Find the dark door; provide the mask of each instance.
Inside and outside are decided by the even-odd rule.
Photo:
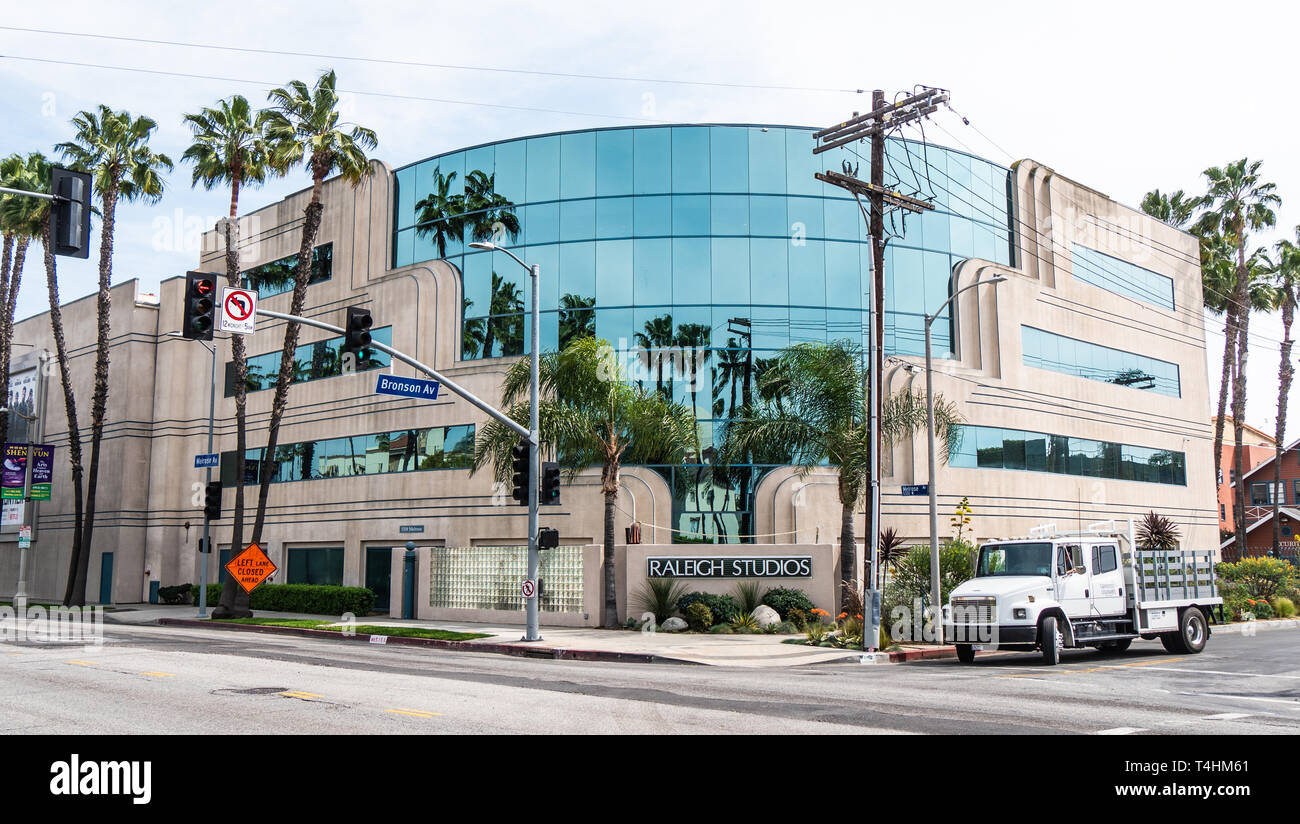
[[[104,604],[112,604],[113,561],[113,552],[104,552],[101,557],[101,575],[99,603]]]
[[[391,609],[390,599],[391,593],[391,571],[392,549],[388,547],[367,547],[366,552],[365,586],[375,593],[374,610],[389,613]]]

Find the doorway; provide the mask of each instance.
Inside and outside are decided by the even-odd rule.
[[[99,603],[107,605],[112,603],[113,559],[113,552],[104,552],[101,556],[100,584]]]
[[[392,547],[366,547],[365,586],[375,594],[374,610],[386,613],[391,613],[391,579]]]

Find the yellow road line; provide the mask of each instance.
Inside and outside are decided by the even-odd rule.
[[[440,713],[435,713],[427,711],[419,710],[391,709],[384,709],[385,712],[423,718],[430,718],[443,715]]]
[[[144,676],[159,677],[177,677],[173,673],[150,671],[139,673]]]
[[[280,695],[299,698],[318,698],[322,697],[321,695],[302,691],[285,691]]]
[[[65,663],[73,665],[86,666],[92,666],[96,664],[96,662],[90,661],[83,661],[74,660],[70,661],[66,661]]]

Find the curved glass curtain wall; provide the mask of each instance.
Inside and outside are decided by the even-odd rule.
[[[541,264],[542,348],[557,349],[570,335],[593,333],[627,352],[624,361],[642,383],[660,387],[697,411],[704,445],[752,390],[754,373],[779,350],[794,343],[846,338],[861,345],[868,324],[870,249],[860,208],[847,193],[814,180],[813,173],[855,162],[859,177],[869,178],[869,163],[847,147],[813,156],[812,128],[713,125],[616,128],[555,134],[498,142],[433,157],[396,170],[394,266],[445,258],[464,274],[463,358],[522,355],[530,335],[528,273],[504,256],[473,250],[451,237],[441,255],[435,239],[437,224],[421,224],[416,204],[436,192],[438,176],[454,173],[446,194],[462,195],[467,175],[477,171],[491,177],[493,191],[513,204],[520,231],[499,239],[527,262]],[[935,200],[934,212],[887,222],[885,346],[887,353],[922,354],[924,313],[946,301],[951,266],[970,256],[1011,264],[1009,171],[961,152],[909,141],[889,140],[884,179],[899,190]],[[754,471],[725,483],[693,470],[674,480],[677,528],[730,540],[750,532],[748,515]],[[934,344],[939,357],[950,351],[950,324],[937,323]],[[673,347],[699,347],[692,380],[690,363],[671,356]]]

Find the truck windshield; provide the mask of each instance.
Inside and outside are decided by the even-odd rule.
[[[986,545],[981,548],[975,577],[1004,576],[1051,576],[1052,544],[1048,543]]]

